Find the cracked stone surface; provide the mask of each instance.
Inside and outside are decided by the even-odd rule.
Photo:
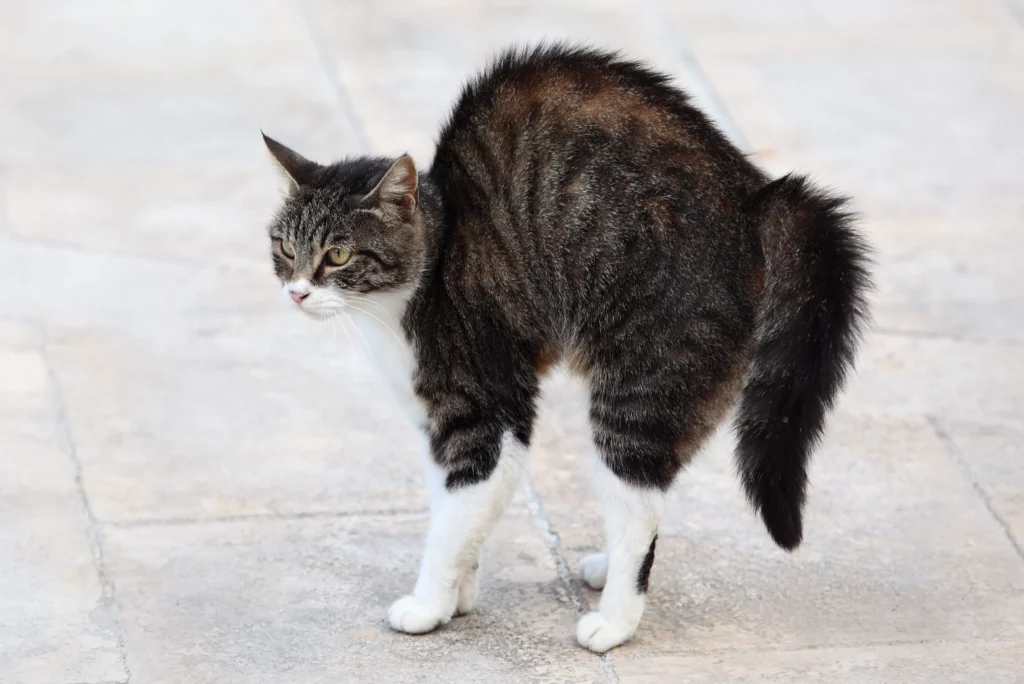
[[[1006,683],[1024,681],[1024,275],[1023,194],[1024,4],[1018,0],[696,1],[644,0],[378,3],[325,0],[94,2],[0,2],[0,456],[0,682],[14,684],[167,684],[375,681]],[[479,608],[434,634],[409,638],[386,628],[385,608],[413,585],[426,522],[417,433],[389,408],[358,344],[343,328],[314,325],[284,308],[267,259],[263,230],[281,190],[258,137],[260,127],[315,159],[409,151],[426,166],[434,136],[463,80],[505,42],[565,38],[620,48],[673,74],[728,135],[773,172],[805,171],[853,196],[877,258],[876,324],[812,467],[804,545],[793,555],[776,549],[745,502],[733,472],[729,430],[718,433],[670,494],[651,578],[647,613],[634,640],[600,659],[575,646],[574,621],[600,598],[576,577],[576,563],[603,543],[588,474],[592,453],[583,387],[559,371],[546,381],[529,478],[484,552]]]

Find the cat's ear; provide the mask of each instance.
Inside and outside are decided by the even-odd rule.
[[[366,205],[377,205],[390,210],[396,210],[402,221],[407,222],[411,220],[418,204],[418,177],[414,162],[408,154],[404,154],[395,161],[372,191],[363,198],[362,203]]]
[[[293,190],[311,183],[321,171],[322,166],[305,158],[293,150],[269,137],[261,132],[264,142],[277,167],[290,182]]]

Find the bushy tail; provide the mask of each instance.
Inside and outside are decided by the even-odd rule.
[[[790,175],[768,184],[754,198],[753,215],[758,222],[766,269],[753,362],[741,394],[736,423],[738,437],[737,460],[746,493],[776,543],[788,551],[799,545],[802,537],[802,506],[805,498],[806,468],[810,453],[822,434],[825,417],[852,366],[860,333],[867,320],[866,290],[870,289],[868,247],[851,225],[851,215],[844,210],[845,200],[815,188],[804,178]]]

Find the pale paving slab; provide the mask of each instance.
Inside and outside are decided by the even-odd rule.
[[[192,264],[176,260],[134,258],[70,246],[52,246],[0,236],[0,289],[18,294],[4,299],[4,313],[9,316],[69,326],[97,327],[132,331],[143,334],[174,334],[186,323],[213,323],[230,317],[264,317],[272,313],[282,313],[280,287],[269,265],[242,265]],[[266,244],[262,233],[259,242]]]
[[[268,157],[263,164],[250,167],[206,167],[190,165],[137,166],[101,169],[78,168],[10,170],[2,188],[11,234],[24,239],[115,255],[137,255],[165,261],[171,260],[216,265],[220,267],[249,266],[266,275],[267,293],[276,282],[271,273],[266,227],[281,203],[283,186]],[[255,130],[249,142],[255,151],[260,152],[264,144]]]
[[[1000,55],[897,54],[865,50],[848,55],[813,52],[797,55],[763,55],[749,58],[709,57],[704,62],[716,83],[724,83],[721,94],[743,129],[748,131],[754,145],[782,146],[788,158],[857,197],[860,207],[869,213],[895,216],[1011,217],[1022,208],[1021,194],[1014,192],[1013,178],[1022,170],[1021,154],[1024,143],[1006,134],[1024,111],[1024,88],[1010,81],[1024,60]],[[761,117],[766,109],[776,115]]]
[[[60,423],[58,403],[41,350],[38,329],[24,324],[0,323],[0,501],[0,681],[22,684],[125,681],[127,675],[119,651],[113,615],[95,564],[87,517],[75,483],[75,472]]]
[[[122,605],[126,645],[134,678],[152,684],[246,683],[371,681],[606,682],[601,660],[577,648],[573,637],[577,613],[559,581],[552,558],[520,501],[500,524],[483,557],[479,609],[431,635],[411,636],[391,632],[384,621],[387,605],[413,587],[426,523],[426,516],[356,517],[331,520],[293,520],[106,529],[108,559]]]
[[[635,640],[621,648],[615,659],[661,653],[696,654],[725,650],[767,650],[869,645],[908,641],[1024,638],[1024,563],[926,420],[919,417],[859,416],[841,411],[834,419],[812,468],[803,546],[791,556],[776,548],[744,501],[733,471],[730,437],[721,434],[680,478],[670,498],[661,529],[651,581],[647,612]],[[577,390],[552,380],[544,406],[550,414],[540,427],[533,462],[534,481],[570,564],[602,547],[602,528],[583,466],[590,456],[580,450]],[[572,438],[564,442],[546,426],[569,425]],[[594,606],[599,595],[588,593]]]
[[[1018,220],[1006,218],[964,218],[956,221],[941,217],[902,219],[866,217],[863,225],[877,251],[876,293],[873,314],[878,326],[886,330],[929,331],[959,338],[1024,341],[1024,288],[1020,268],[1024,254],[1024,236]]]
[[[542,3],[528,2],[479,4],[462,0],[444,0],[428,3],[340,3],[327,0],[311,0],[306,3],[323,46],[332,57],[339,78],[349,96],[353,111],[360,117],[373,150],[387,155],[409,151],[423,168],[433,156],[433,143],[463,84],[500,51],[512,45],[534,45],[541,41],[564,41],[622,50],[631,58],[644,59],[675,76],[703,104],[710,106],[702,82],[696,77],[676,40],[665,35],[659,14],[649,1],[627,8],[616,0],[557,0]]]
[[[834,3],[827,0],[778,0],[770,4],[749,0],[694,0],[684,3],[659,0],[657,4],[674,27],[701,56],[718,53],[749,55],[804,53],[810,48],[835,52],[848,51],[852,48],[882,47],[912,53],[924,50],[941,50],[955,54],[997,49],[1009,51],[1020,48],[1018,27],[1007,21],[1009,14],[1002,0],[868,0],[856,4]]]
[[[4,3],[0,8],[0,138],[0,161],[34,166],[80,164],[95,167],[130,164],[200,163],[222,165],[228,162],[258,164],[266,158],[259,139],[259,127],[283,131],[312,152],[357,146],[358,135],[347,122],[334,84],[324,71],[303,19],[288,0],[253,3],[238,1],[212,3],[190,0],[186,2],[126,3],[108,0],[86,7],[74,2]]]
[[[984,494],[992,508],[1024,557],[1024,430],[1019,426],[968,421],[955,419],[936,420],[937,428],[950,439],[949,446],[954,457],[962,460],[968,471],[968,476]]]
[[[667,682],[686,684],[717,684],[726,681],[738,683],[785,682],[793,681],[834,684],[963,684],[971,682],[990,684],[1018,684],[1021,680],[1021,661],[1024,656],[1024,645],[1019,641],[1000,641],[969,644],[945,643],[878,646],[869,648],[833,648],[778,652],[732,653],[709,656],[662,656],[616,659],[616,670],[622,684],[653,684]]]
[[[49,352],[61,381],[84,472],[84,483],[98,518],[104,521],[405,509],[421,509],[427,506],[419,458],[421,443],[418,432],[395,414],[365,355],[339,336],[349,334],[359,343],[358,333],[326,330],[294,312],[273,320],[281,327],[261,330],[249,319],[185,325],[172,333],[125,334],[75,328],[59,328],[53,333]]]
[[[869,334],[858,358],[857,369],[840,401],[853,412],[915,416],[933,414],[939,417],[1019,424],[1024,420],[1024,388],[1020,381],[1024,374],[1024,358],[1020,342],[997,341],[981,342],[964,341],[942,337],[919,337],[878,332]]]

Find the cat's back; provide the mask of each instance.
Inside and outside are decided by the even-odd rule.
[[[677,159],[675,163],[687,163],[693,173],[731,171],[757,175],[740,152],[734,148],[680,90],[672,86],[670,77],[612,52],[557,44],[505,51],[464,88],[440,134],[432,171],[436,175],[466,174],[481,182],[506,174],[512,178],[536,165],[561,161],[568,164],[600,147],[609,152],[629,150],[636,160],[643,152],[659,146],[690,154],[687,159]],[[630,159],[615,160],[627,164]]]
[[[500,302],[501,313],[521,329],[574,329],[599,312],[637,299],[653,283],[680,279],[741,292],[732,299],[748,299],[746,280],[731,277],[758,258],[746,211],[747,200],[764,182],[764,176],[661,74],[611,53],[557,45],[507,52],[465,87],[441,133],[429,176],[442,201],[444,246],[438,261],[446,288],[456,290],[464,301]],[[680,317],[687,313],[679,292],[676,303]]]

